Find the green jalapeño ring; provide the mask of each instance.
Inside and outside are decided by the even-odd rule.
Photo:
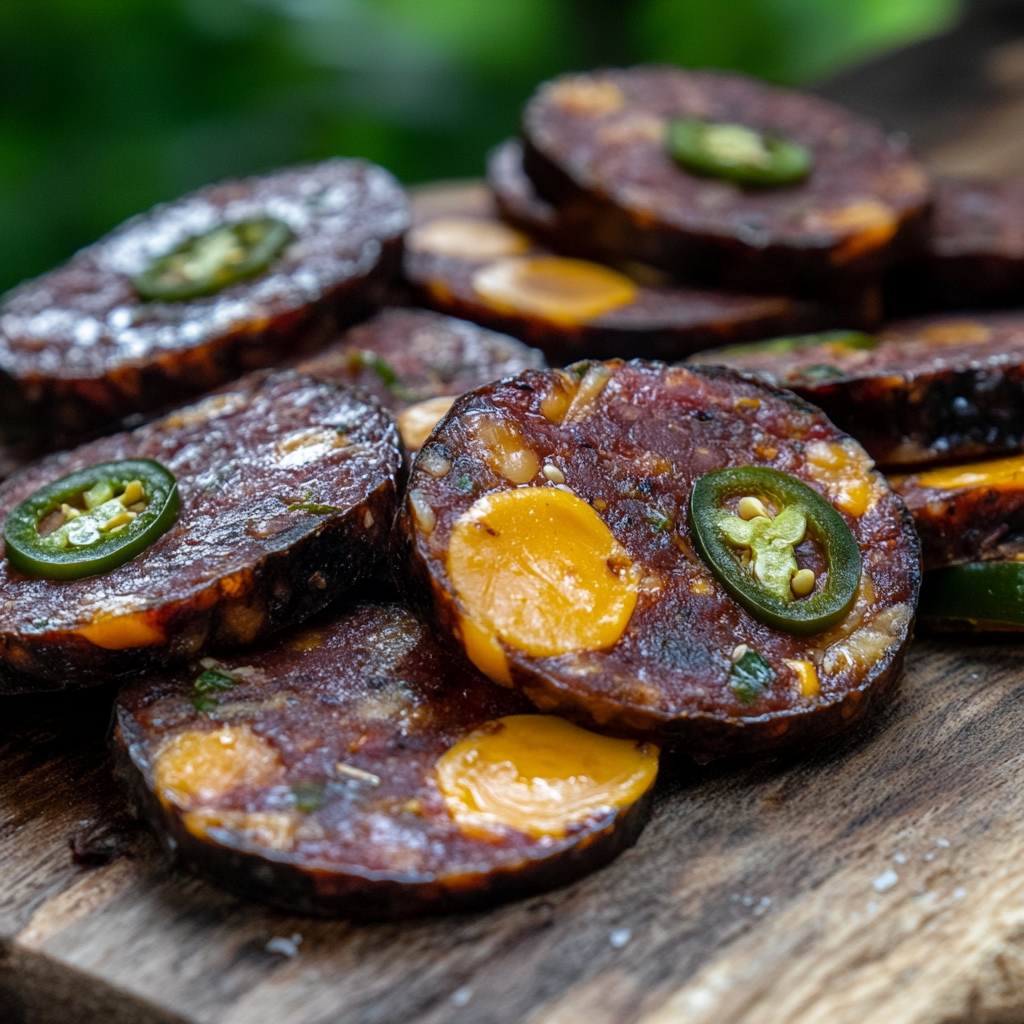
[[[136,459],[97,464],[75,472],[38,489],[8,514],[3,531],[6,557],[11,566],[30,576],[66,581],[107,573],[136,557],[170,529],[177,519],[181,501],[175,476],[162,465],[152,460]]]
[[[801,349],[820,346],[828,351],[838,350],[842,352],[848,351],[875,350],[878,346],[878,339],[864,332],[845,330],[833,330],[810,334],[779,337],[763,341],[741,344],[710,350],[717,356],[728,358],[762,354],[774,354],[785,355]]]
[[[141,298],[148,301],[178,301],[210,295],[266,269],[282,252],[294,236],[290,228],[283,222],[274,218],[262,217],[221,224],[203,234],[189,238],[171,251],[157,258],[143,271],[133,278],[133,285]]]
[[[830,628],[844,617],[856,599],[862,568],[859,544],[843,518],[829,502],[796,477],[767,467],[742,467],[714,471],[696,480],[691,494],[689,517],[697,552],[730,595],[758,620],[775,629],[793,634],[815,634]],[[808,534],[824,553],[828,578],[822,587],[808,569],[799,570],[793,548]],[[725,501],[741,496],[738,515],[725,509]],[[773,520],[761,501],[766,498],[778,511]],[[742,554],[749,554],[749,564],[744,564]]]
[[[812,169],[811,152],[802,145],[737,124],[717,123],[693,119],[671,121],[668,133],[668,147],[672,158],[686,169],[700,175],[730,180],[740,184],[760,186],[778,186],[797,183],[805,179]]]
[[[1017,632],[1024,631],[1024,561],[991,561],[944,568],[928,572],[924,575],[918,612],[919,621],[933,629],[947,631],[1002,631]]]

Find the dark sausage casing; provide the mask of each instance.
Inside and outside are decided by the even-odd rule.
[[[926,250],[911,265],[894,269],[887,281],[887,305],[893,310],[910,312],[995,305],[1019,305],[1024,299],[1024,179],[1007,181],[951,180],[936,182],[932,222]]]
[[[129,458],[155,459],[176,474],[182,499],[177,524],[133,560],[105,574],[69,582],[30,578],[0,561],[0,692],[64,689],[99,684],[196,657],[205,651],[251,643],[273,630],[306,618],[369,574],[384,552],[397,500],[403,456],[393,420],[361,392],[287,372],[269,375],[260,371],[200,401],[130,433],[117,434],[47,458],[6,480],[0,488],[0,519],[41,486],[89,465]]]
[[[637,583],[636,604],[619,639],[604,648],[569,651],[551,656],[530,654],[495,636],[491,675],[523,691],[537,706],[606,732],[677,740],[699,757],[769,750],[830,735],[860,715],[898,676],[911,632],[920,579],[920,549],[908,514],[856,441],[836,429],[821,413],[788,392],[767,388],[722,369],[611,361],[579,365],[570,371],[531,372],[462,396],[416,458],[392,543],[396,578],[418,608],[454,643],[469,650],[471,615],[450,576],[450,544],[455,530],[478,501],[522,487],[567,489],[596,512],[620,548],[616,563],[631,562]],[[694,550],[688,520],[688,503],[694,480],[713,470],[735,466],[766,466],[794,475],[830,500],[849,525],[860,548],[864,569],[856,602],[841,623],[816,636],[797,636],[767,627],[731,598]],[[729,686],[731,666],[740,644],[756,650],[771,664],[775,682],[755,700],[744,703]],[[821,576],[825,560],[806,539],[796,553]]]

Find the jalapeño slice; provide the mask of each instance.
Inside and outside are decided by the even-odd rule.
[[[940,631],[1024,632],[1024,562],[1002,561],[967,564],[930,571],[924,575],[917,617],[923,624]]]
[[[12,566],[28,575],[65,581],[106,573],[127,562],[150,546],[174,524],[181,504],[175,475],[154,460],[134,459],[97,464],[75,472],[40,488],[8,513],[3,530],[6,558]]]
[[[674,160],[688,170],[701,175],[720,178],[747,185],[774,186],[797,183],[805,179],[812,169],[811,152],[802,145],[737,124],[717,123],[694,119],[671,121],[667,138],[669,151]]]
[[[839,352],[861,350],[872,350],[878,348],[878,340],[872,335],[857,331],[845,330],[833,330],[817,333],[774,338],[769,340],[728,346],[698,354],[694,361],[707,361],[705,357],[712,354],[726,358],[753,356],[760,354],[789,354],[805,348],[820,347],[827,352]]]
[[[141,298],[150,301],[179,301],[213,294],[228,286],[263,271],[278,257],[294,236],[290,228],[279,219],[262,217],[221,224],[200,235],[191,237],[169,252],[153,260],[147,268],[131,280]]]
[[[836,509],[813,489],[791,475],[765,467],[741,467],[710,472],[696,481],[691,495],[689,515],[697,552],[725,588],[753,617],[775,629],[793,634],[813,634],[826,630],[842,619],[854,602],[861,574],[861,558],[857,540]],[[811,572],[798,568],[793,548],[807,534],[821,547],[827,561],[827,581],[816,585]],[[742,495],[738,515],[726,510],[724,502]],[[773,520],[762,503],[765,499],[778,509]],[[750,566],[743,564],[742,554],[750,552]],[[798,597],[796,591],[809,593],[807,597]]]

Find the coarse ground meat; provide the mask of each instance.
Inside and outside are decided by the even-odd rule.
[[[176,524],[134,559],[104,574],[68,582],[29,577],[0,561],[0,692],[73,688],[107,682],[160,666],[183,662],[209,651],[250,643],[279,628],[304,619],[369,575],[384,551],[399,492],[402,456],[395,424],[376,402],[348,386],[336,386],[291,372],[257,372],[198,402],[132,432],[113,435],[47,458],[0,484],[0,518],[42,486],[90,465],[123,459],[154,459],[176,474],[182,505]]]
[[[452,581],[450,544],[454,533],[488,497],[533,488],[567,490],[595,512],[620,551],[608,568],[636,582],[636,604],[620,637],[609,645],[551,655],[531,654],[495,636],[485,672],[525,693],[540,709],[561,713],[595,729],[628,735],[674,738],[698,757],[799,745],[831,734],[860,715],[897,678],[910,637],[920,578],[920,548],[908,514],[858,443],[835,428],[821,412],[785,391],[771,389],[723,369],[612,361],[561,371],[533,372],[462,396],[417,457],[392,543],[396,577],[411,601],[444,633],[473,656],[479,628]],[[843,517],[860,547],[863,569],[855,603],[839,624],[816,636],[797,635],[767,626],[731,597],[695,550],[688,515],[694,482],[713,469],[768,466],[794,476],[825,497]],[[759,652],[775,672],[773,683],[752,701],[741,700],[730,686],[730,670],[740,644]],[[818,544],[805,538],[794,553],[823,586],[828,569]],[[531,549],[525,555],[538,579],[558,578],[557,555]],[[501,541],[484,518],[479,527]]]
[[[126,687],[116,703],[113,741],[119,772],[136,806],[146,814],[166,846],[194,870],[247,897],[256,897],[294,912],[369,917],[392,917],[482,906],[561,885],[604,864],[635,841],[650,809],[650,791],[626,808],[602,807],[558,836],[536,837],[506,826],[485,837],[464,832],[448,812],[434,770],[439,758],[468,734],[494,719],[532,711],[524,697],[493,685],[462,660],[440,648],[425,626],[400,604],[361,604],[338,607],[257,649],[217,663],[210,659],[176,673],[141,679]],[[219,767],[240,777],[229,785],[193,758],[195,781],[188,794],[161,793],[161,757],[186,735],[194,739],[217,734],[249,758],[249,767]],[[195,701],[194,682],[205,667],[232,681],[212,702]]]
[[[361,160],[335,160],[210,186],[134,218],[74,256],[68,263],[7,293],[0,306],[0,420],[8,433],[42,433],[65,440],[113,424],[130,413],[147,413],[179,403],[253,370],[326,344],[340,330],[379,306],[401,260],[401,239],[409,218],[403,189],[387,171]],[[265,271],[204,297],[171,301],[143,301],[131,280],[154,260],[190,237],[238,220],[267,216],[285,222],[294,238]]]

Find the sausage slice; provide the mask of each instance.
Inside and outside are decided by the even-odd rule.
[[[458,400],[417,457],[392,544],[397,579],[411,601],[491,678],[523,691],[537,706],[613,734],[677,739],[698,757],[797,745],[831,734],[859,715],[897,677],[910,636],[920,577],[919,546],[909,517],[858,443],[790,393],[770,389],[722,369],[611,361],[579,364],[567,371],[532,372],[469,393]],[[813,597],[852,562],[829,558],[811,531],[835,514],[861,565],[836,623],[815,634],[772,625],[734,597],[695,542],[693,516],[718,513],[739,523],[745,511],[729,497],[720,510],[693,502],[694,486],[717,470],[764,466],[824,497],[825,512],[808,513],[806,528],[789,535],[794,568],[808,575]],[[762,513],[780,531],[783,506]]]
[[[684,279],[745,290],[840,295],[856,280],[874,276],[922,248],[930,194],[923,168],[872,123],[819,98],[734,75],[667,67],[641,67],[564,76],[541,85],[524,113],[525,168],[541,196],[558,208],[568,207],[623,257],[650,263]],[[732,125],[779,137],[808,149],[813,166],[803,182],[774,186],[743,185],[683,169],[670,155],[668,141],[673,122],[688,119]]]
[[[496,333],[469,322],[422,309],[392,308],[353,328],[326,351],[299,365],[299,371],[321,379],[356,385],[379,400],[384,407],[395,413],[402,438],[410,452],[418,450],[434,425],[460,393],[529,368],[541,369],[547,366],[542,353],[506,335]]]
[[[708,343],[763,337],[798,324],[833,325],[836,314],[821,304],[782,297],[734,295],[673,286],[652,267],[625,266],[630,273],[587,260],[565,258],[535,244],[526,234],[509,226],[484,207],[478,188],[466,188],[463,212],[459,212],[458,194],[443,197],[436,190],[426,194],[422,205],[414,198],[413,228],[407,239],[405,274],[425,305],[512,335],[542,349],[551,361],[566,363],[584,356],[636,355],[677,359]]]
[[[586,732],[561,719],[537,715],[521,696],[495,686],[439,647],[423,624],[399,604],[363,604],[334,611],[278,639],[276,643],[223,662],[207,659],[175,674],[137,680],[121,693],[115,711],[114,749],[121,778],[166,845],[192,869],[239,893],[299,913],[391,918],[446,910],[474,908],[559,886],[601,866],[634,843],[647,817],[657,764],[656,748]]]
[[[778,339],[764,343],[709,351],[691,357],[695,363],[726,365],[788,388],[822,408],[835,423],[858,439],[880,466],[895,468],[944,461],[974,459],[1018,450],[1024,443],[1024,317],[1015,312],[924,317],[891,323],[877,338],[849,333]]]
[[[360,160],[335,160],[211,186],[134,218],[76,255],[67,264],[8,293],[0,306],[0,402],[8,428],[74,437],[137,412],[146,413],[184,401],[252,370],[318,347],[378,305],[400,262],[401,238],[409,219],[403,190],[389,172]],[[220,228],[269,217],[287,240],[265,269],[211,294],[163,301],[143,298],[138,281],[148,266],[182,244]],[[226,245],[229,240],[218,236],[212,242]],[[216,264],[218,251],[207,254]]]
[[[604,247],[600,236],[591,232],[594,226],[585,209],[576,217],[572,203],[559,208],[541,197],[523,167],[523,145],[520,139],[508,139],[488,154],[487,179],[498,213],[508,223],[558,251],[606,260],[613,263],[619,259],[619,254]]]
[[[0,484],[0,519],[44,485],[92,465],[126,459],[154,459],[176,475],[182,505],[175,525],[132,560],[102,575],[65,582],[23,575],[5,559],[0,564],[0,692],[68,689],[103,683],[161,666],[184,662],[211,650],[251,643],[273,630],[304,619],[370,574],[382,555],[397,502],[402,456],[394,421],[375,402],[355,390],[287,372],[271,375],[256,373],[200,401],[130,433],[117,434],[47,458]]]
[[[926,250],[912,265],[894,270],[887,284],[888,301],[894,309],[921,310],[992,305],[1019,305],[1024,299],[1024,179],[1002,182],[950,180],[937,183],[930,233]]]
[[[983,561],[1004,561],[1024,558],[1024,456],[1016,455],[999,459],[932,469],[890,479],[891,486],[901,496],[912,515],[921,541],[923,568],[929,570]]]

